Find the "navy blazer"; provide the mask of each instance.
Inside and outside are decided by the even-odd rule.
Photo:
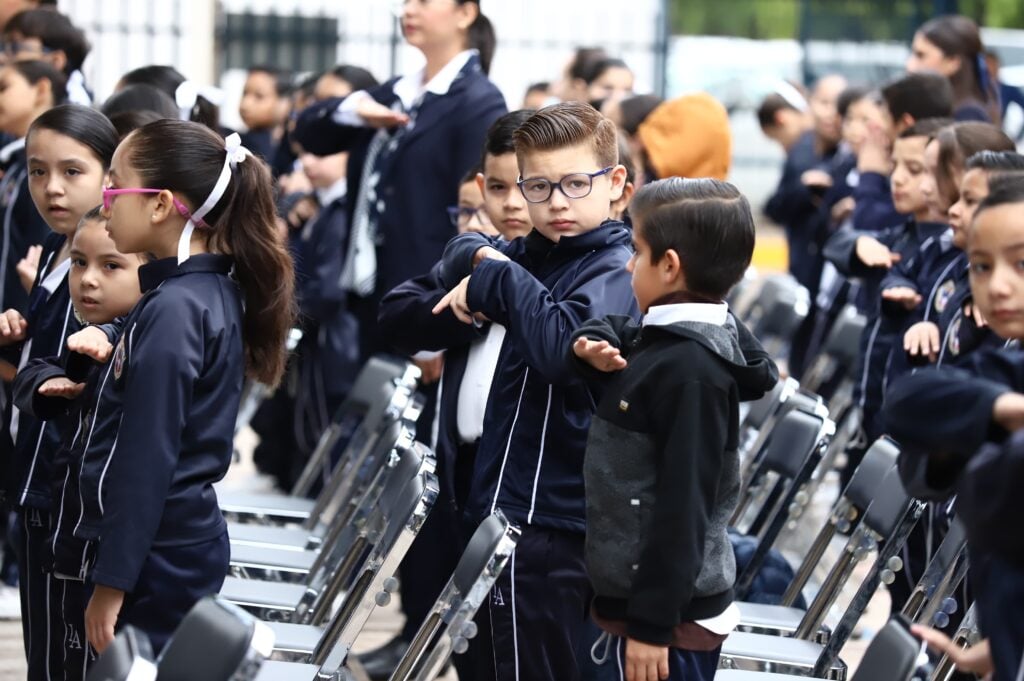
[[[402,137],[399,146],[378,169],[381,174],[377,192],[385,206],[377,225],[378,248],[376,289],[379,296],[410,278],[427,272],[440,258],[446,243],[457,234],[446,213],[446,207],[457,204],[458,186],[464,174],[479,161],[487,130],[493,122],[507,111],[503,96],[483,72],[475,55],[467,62],[445,95],[426,94],[412,129]],[[314,105],[300,114],[292,136],[305,150],[318,155],[327,155],[344,151],[350,152],[348,174],[351,211],[355,209],[367,150],[376,129],[338,125],[332,117],[343,99],[335,98]],[[379,102],[389,107],[399,100],[392,89],[398,79],[394,79],[367,92]]]

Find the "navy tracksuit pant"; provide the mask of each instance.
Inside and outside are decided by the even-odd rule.
[[[584,565],[584,535],[576,533],[523,525],[522,534],[514,553],[491,591],[489,602],[481,607],[477,617],[478,634],[471,642],[467,653],[454,659],[460,678],[477,680],[514,681],[532,679],[557,679],[561,681],[577,681],[580,677],[576,651],[589,604],[590,588]]]

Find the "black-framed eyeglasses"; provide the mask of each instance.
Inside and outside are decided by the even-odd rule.
[[[594,178],[607,174],[615,167],[610,166],[593,173],[575,173],[565,176],[555,183],[543,178],[536,178],[520,179],[517,184],[525,200],[531,203],[543,203],[549,200],[556,186],[568,199],[582,199],[589,195],[592,190]]]
[[[53,53],[55,49],[29,42],[5,41],[0,41],[0,53],[7,57],[15,57],[20,54],[25,53],[34,53],[43,55],[47,55]]]
[[[467,224],[475,217],[482,225],[485,221],[482,212],[482,208],[477,208],[462,206],[450,206],[446,209],[452,225],[458,228],[462,225]]]

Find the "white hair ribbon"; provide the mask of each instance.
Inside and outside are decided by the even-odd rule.
[[[218,107],[223,103],[225,93],[217,87],[201,86],[190,80],[184,80],[177,88],[175,92],[175,99],[179,112],[180,120],[191,121],[192,113],[198,102],[198,98],[202,97]]]
[[[240,134],[233,133],[225,138],[225,161],[220,174],[214,186],[209,195],[202,205],[192,213],[183,230],[178,243],[178,262],[179,266],[190,257],[190,242],[192,234],[197,226],[209,226],[204,222],[204,218],[218,203],[224,195],[229,185],[232,172],[238,164],[251,155],[251,151],[242,145]]]

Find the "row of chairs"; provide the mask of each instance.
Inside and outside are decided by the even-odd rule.
[[[771,549],[796,531],[818,484],[838,459],[834,451],[846,443],[836,438],[835,409],[792,379],[785,379],[766,397],[750,406],[742,425],[743,478],[739,505],[732,523],[758,540],[752,559],[738,577],[736,589],[741,615],[740,627],[725,642],[720,660],[721,676],[734,681],[767,681],[784,678],[846,679],[847,669],[839,655],[879,584],[892,582],[902,567],[901,551],[925,506],[906,495],[896,467],[899,448],[885,437],[872,445],[815,536],[779,606],[742,601]],[[966,570],[964,534],[955,522],[902,611],[910,621],[941,625]],[[857,572],[863,574],[853,596],[832,630],[825,623],[845,586]],[[875,656],[899,642],[913,643],[915,663],[921,646],[896,622],[879,641]],[[823,567],[829,568],[806,610],[793,607],[814,576]],[[829,566],[823,565],[828,548],[843,535],[847,537],[837,559]],[[912,667],[906,675],[864,676],[874,667],[862,662],[857,678],[908,678]],[[874,558],[865,571],[855,568],[873,554]]]
[[[316,450],[291,494],[221,494],[221,507],[228,519],[232,566],[218,597],[200,603],[178,630],[155,665],[159,678],[188,678],[194,680],[257,679],[261,681],[352,678],[346,666],[351,648],[374,609],[386,605],[398,587],[395,572],[437,500],[438,488],[433,451],[414,440],[414,425],[423,405],[416,392],[419,370],[408,364],[374,357],[359,375],[351,393],[318,444]],[[463,652],[477,632],[472,619],[513,552],[520,532],[497,510],[477,528],[449,580],[395,672],[394,681],[434,679],[454,653]],[[129,679],[109,671],[128,673],[132,666],[148,664],[137,632],[125,631],[90,675],[90,681]],[[233,670],[227,676],[210,667],[208,657],[179,655],[183,642],[201,640],[220,642],[211,650]],[[341,446],[340,457],[331,456]]]

